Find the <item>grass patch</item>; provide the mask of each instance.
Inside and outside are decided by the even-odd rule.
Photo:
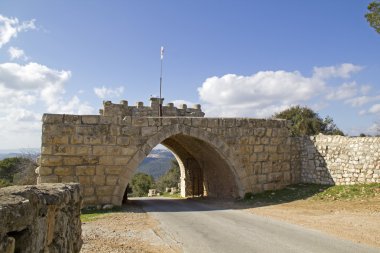
[[[160,196],[164,197],[173,198],[182,198],[182,195],[181,197],[180,193],[171,194],[168,192],[164,192],[163,194],[162,192]]]
[[[102,210],[104,209],[98,209],[95,207],[88,207],[81,210],[81,217],[80,215],[81,222],[90,222],[102,217],[103,216],[110,213],[113,213],[121,211],[123,209],[120,207],[114,207],[111,209]]]
[[[366,199],[380,196],[380,183],[374,183],[370,184],[366,184],[334,186],[311,184],[299,184],[287,186],[286,188],[280,190],[270,191],[266,191],[258,194],[246,193],[243,202],[250,204],[272,204],[289,202],[302,199],[321,200],[331,201],[334,200],[345,200]]]
[[[380,183],[372,183],[370,184],[345,185],[334,186],[329,188],[324,191],[319,193],[312,197],[312,199],[317,200],[349,200],[362,199],[371,198],[375,197],[380,196]]]

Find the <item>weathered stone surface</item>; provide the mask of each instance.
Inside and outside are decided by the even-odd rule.
[[[79,252],[82,244],[81,233],[80,211],[81,205],[81,198],[78,184],[42,184],[35,186],[13,186],[0,189],[0,252],[21,252],[25,253],[44,252],[59,252],[66,253]]]
[[[301,176],[303,182],[323,184],[328,184],[347,185],[361,183],[365,183],[380,182],[380,180],[374,173],[372,169],[376,166],[380,166],[380,137],[355,137],[333,136],[328,136],[320,134],[316,136],[300,138],[302,166]]]

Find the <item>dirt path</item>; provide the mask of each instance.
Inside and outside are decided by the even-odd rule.
[[[332,235],[355,242],[380,247],[380,199],[373,199],[369,200],[333,201],[300,200],[282,204],[251,208],[247,209],[247,211],[260,215],[280,220],[325,232]]]
[[[181,252],[180,247],[165,234],[159,227],[158,222],[145,213],[140,207],[133,205],[127,207],[123,207],[122,211],[114,213],[103,214],[91,221],[82,223],[82,237],[84,242],[82,248],[81,253],[116,253],[127,252],[172,253]]]
[[[244,211],[299,225],[321,231],[341,238],[350,240],[357,243],[370,245],[380,248],[380,199],[363,200],[339,201],[301,200],[286,203],[263,206],[248,206],[240,203],[232,202],[222,202],[216,201],[214,204],[223,206],[226,209],[243,209]],[[92,221],[83,223],[82,227],[84,244],[81,253],[97,252],[95,253],[106,252],[150,252],[154,253],[173,252],[181,252],[182,246],[172,239],[161,229],[159,224],[155,219],[144,212],[140,206],[136,205],[124,207],[121,212],[105,214]],[[211,203],[215,201],[206,200],[205,203]]]

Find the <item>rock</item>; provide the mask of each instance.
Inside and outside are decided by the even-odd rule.
[[[114,206],[111,204],[108,204],[104,205],[102,209],[104,210],[108,210],[113,208]]]
[[[38,252],[71,252],[75,253],[80,251],[82,245],[80,213],[82,199],[80,196],[79,184],[44,184],[29,186],[13,186],[2,188],[0,190],[0,252],[12,253],[15,252],[31,253]]]

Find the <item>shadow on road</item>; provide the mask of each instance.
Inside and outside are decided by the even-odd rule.
[[[306,199],[325,190],[330,187],[325,185],[307,184],[298,184],[289,186],[281,190],[273,191],[268,191],[253,195],[248,194],[245,199],[220,199],[203,197],[201,198],[194,198],[180,199],[160,197],[154,197],[132,198],[128,200],[127,206],[139,205],[146,211],[153,212],[173,212],[210,211],[221,210],[244,209],[273,205],[281,204],[303,199]]]

